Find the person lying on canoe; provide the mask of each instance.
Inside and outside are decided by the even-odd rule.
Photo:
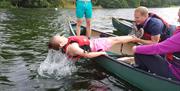
[[[138,68],[143,69],[141,70],[149,71],[156,74],[169,78],[175,79],[180,81],[180,27],[177,27],[175,34],[171,37],[164,41],[159,43],[149,45],[145,45],[135,46],[133,47],[133,51],[135,54],[135,63],[137,64]],[[163,54],[167,55],[166,56],[166,58],[159,56]]]
[[[78,59],[82,57],[87,58],[93,58],[102,55],[106,55],[106,51],[112,47],[113,45],[121,43],[126,43],[134,40],[134,37],[132,36],[128,36],[112,37],[90,39],[90,41],[87,37],[83,36],[71,36],[67,38],[63,36],[55,35],[50,40],[48,45],[49,49],[59,50],[60,48],[63,53],[67,54],[68,57],[74,59]]]
[[[143,28],[144,30],[144,34],[142,38],[143,39],[137,38],[136,38],[135,42],[139,42],[143,44],[148,44],[157,43],[166,39],[170,37],[175,29],[175,26],[172,26],[170,25],[160,17],[158,15],[151,13],[149,13],[147,8],[142,6],[141,6],[137,8],[136,7],[134,14],[135,22],[138,29]]]

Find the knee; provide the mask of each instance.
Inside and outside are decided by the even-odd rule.
[[[82,21],[80,20],[77,21],[77,26],[80,26],[82,23]]]
[[[134,53],[136,54],[133,55],[137,58],[138,58],[143,55],[141,54]]]
[[[91,21],[90,20],[86,20],[86,24],[90,26],[91,25]]]
[[[140,54],[136,54],[138,53],[134,54],[135,62],[138,63],[144,61],[146,59],[146,55]]]

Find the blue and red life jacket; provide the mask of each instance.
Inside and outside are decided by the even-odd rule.
[[[168,32],[169,31],[170,31],[169,27],[170,29],[170,25],[162,18],[156,14],[152,13],[149,13],[149,17],[145,22],[143,26],[143,29],[145,29],[145,26],[146,28],[149,21],[151,18],[155,18],[159,19],[163,22],[164,26],[161,36],[161,40],[159,41],[162,41],[166,39],[164,37],[169,34],[167,34]],[[144,32],[143,38],[149,40],[151,39],[151,34],[150,34],[146,32]]]
[[[68,43],[62,48],[62,52],[65,53],[66,53],[67,49],[68,46],[73,43],[78,43],[79,47],[83,49],[85,51],[90,52],[91,51],[90,48],[90,42],[88,38],[84,36],[70,36],[72,37],[68,37]],[[82,56],[79,55],[75,56],[71,56],[67,54],[69,58],[75,58],[76,59],[77,58],[78,59],[82,57]]]

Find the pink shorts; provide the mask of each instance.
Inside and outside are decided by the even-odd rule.
[[[111,48],[112,45],[111,44],[110,40],[107,38],[98,38],[94,39],[91,39],[90,42],[90,47],[92,52],[102,51],[106,51]]]

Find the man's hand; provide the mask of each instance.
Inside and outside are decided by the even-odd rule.
[[[137,42],[135,43],[140,42],[141,39],[136,37],[135,35],[130,35],[133,37],[133,41],[131,42]]]

